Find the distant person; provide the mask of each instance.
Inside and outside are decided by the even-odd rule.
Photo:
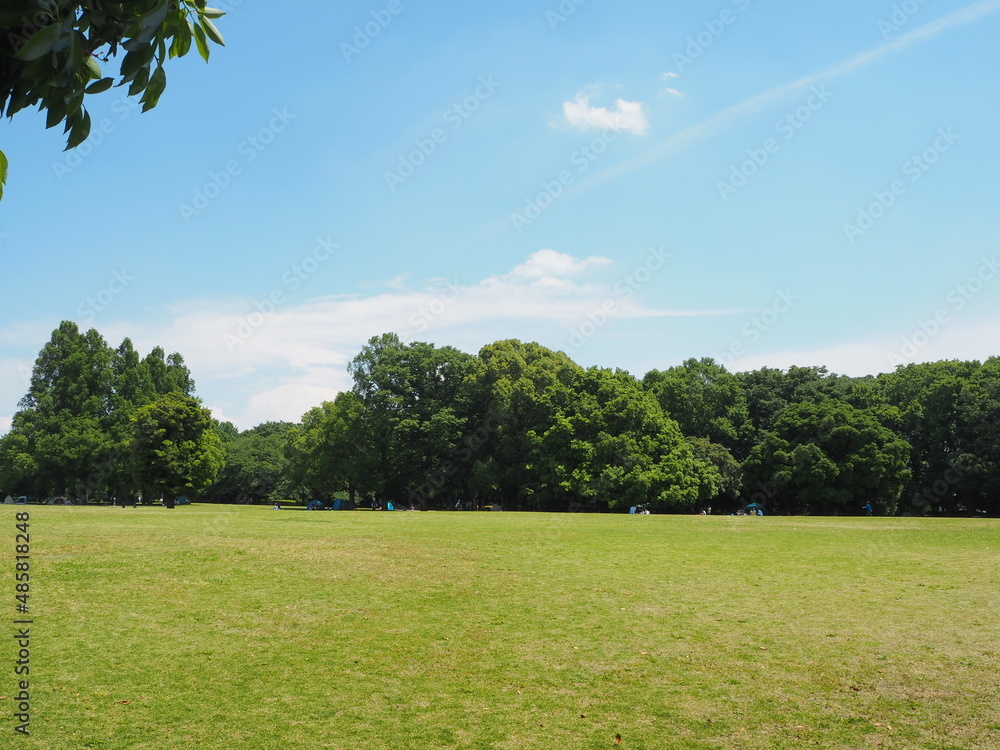
[[[636,506],[631,506],[629,510],[629,514],[635,514],[637,513],[637,509]]]
[[[873,512],[873,509],[870,503],[868,503],[861,509],[865,511],[867,516],[872,516]]]
[[[281,508],[280,504],[276,502],[273,507],[274,510],[281,510]]]

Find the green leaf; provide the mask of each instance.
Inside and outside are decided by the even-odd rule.
[[[225,15],[225,12],[215,8],[210,7],[206,7],[202,10],[201,15],[206,18],[215,19],[219,18]]]
[[[61,26],[58,22],[42,28],[28,39],[21,47],[15,55],[18,59],[28,61],[38,59],[51,51],[60,37]]]
[[[8,160],[3,151],[0,151],[0,200],[2,200],[3,194],[3,188],[7,181],[8,169]]]
[[[113,78],[107,77],[90,84],[85,90],[85,94],[97,94],[107,90],[113,85]]]
[[[203,16],[198,19],[200,24],[209,38],[213,41],[221,46],[225,46],[223,38],[221,34],[212,22],[212,21]]]
[[[141,101],[143,102],[142,112],[146,112],[156,106],[159,98],[165,89],[166,85],[166,76],[163,67],[157,67],[152,74]]]
[[[184,23],[179,26],[171,45],[170,52],[170,57],[182,57],[186,55],[190,49],[193,37],[191,29],[187,23]]]
[[[88,56],[85,63],[90,79],[101,79],[102,73],[100,66],[97,61],[93,56]]]
[[[53,127],[60,122],[61,122],[66,115],[66,108],[65,104],[54,103],[47,108],[46,121],[46,129]]]
[[[200,55],[207,63],[210,55],[210,51],[205,33],[201,26],[194,25],[193,28],[196,45]]]
[[[83,116],[79,123],[72,128],[68,142],[65,150],[69,150],[79,145],[86,140],[90,133],[91,127],[91,119],[89,113],[84,111]]]
[[[139,70],[132,81],[128,91],[128,96],[134,96],[145,89],[148,83],[150,72],[149,65]]]
[[[149,61],[145,58],[144,50],[134,50],[128,52],[123,59],[120,70],[124,83],[129,80]]]

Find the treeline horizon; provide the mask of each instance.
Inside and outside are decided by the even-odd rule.
[[[74,323],[64,322],[41,352],[9,433],[0,438],[0,494],[70,494],[90,500],[123,499],[155,486],[165,499],[182,493],[206,502],[250,503],[347,497],[354,504],[372,500],[428,509],[497,505],[509,510],[570,511],[622,511],[639,504],[661,513],[733,512],[754,502],[777,514],[859,515],[868,503],[881,515],[1000,516],[1000,358],[899,365],[893,373],[855,377],[831,373],[824,367],[766,368],[733,374],[710,358],[695,359],[636,378],[624,370],[579,366],[566,353],[511,339],[490,343],[474,355],[424,342],[403,343],[394,332],[371,338],[349,365],[353,388],[309,410],[299,422],[266,422],[242,432],[230,423],[204,419],[211,435],[188,437],[189,443],[206,446],[185,453],[189,467],[162,481],[125,460],[135,450],[137,411],[159,414],[158,435],[176,428],[171,422],[198,423],[194,381],[180,354],[165,355],[159,347],[140,359],[128,339],[112,350],[94,328],[82,334]]]

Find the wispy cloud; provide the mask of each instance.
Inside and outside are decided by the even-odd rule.
[[[667,137],[638,156],[597,173],[568,190],[566,195],[578,195],[600,185],[684,151],[693,145],[715,134],[729,129],[748,117],[764,110],[794,93],[836,78],[849,75],[867,67],[884,57],[901,52],[932,39],[952,28],[965,26],[1000,10],[1000,0],[982,0],[967,7],[924,25],[893,40],[847,58],[835,65],[780,85],[735,104],[698,123]]]
[[[618,132],[624,131],[639,135],[645,135],[650,125],[641,102],[632,102],[619,98],[616,102],[616,107],[613,111],[605,107],[590,106],[590,94],[581,93],[572,101],[563,102],[563,110],[566,121],[570,126],[582,130],[612,130]]]
[[[420,289],[390,283],[358,294],[319,297],[297,305],[283,305],[262,314],[251,300],[190,300],[175,304],[163,319],[151,322],[107,321],[100,331],[113,346],[128,335],[143,353],[157,345],[182,354],[196,378],[199,394],[220,418],[230,419],[243,429],[273,419],[296,420],[309,409],[352,385],[345,367],[370,337],[393,330],[404,340],[431,340],[473,352],[499,338],[519,337],[559,346],[568,327],[610,299],[621,297],[615,291],[621,272],[610,259],[600,256],[578,257],[551,249],[541,249],[507,271],[470,283],[444,279],[432,280]],[[620,302],[616,318],[637,320],[653,318],[730,315],[743,311],[677,309],[644,306],[636,294]],[[8,378],[0,380],[0,403],[14,405],[26,389],[13,367],[7,367]],[[10,329],[0,329],[0,340],[11,335]],[[39,347],[47,337],[47,332],[32,343]]]
[[[749,354],[728,362],[716,355],[731,371],[745,371],[768,367],[786,369],[792,366],[826,366],[831,372],[854,376],[874,375],[893,371],[899,362],[888,355],[899,351],[899,335],[887,334],[877,338],[841,343],[810,349],[785,349]],[[949,327],[905,362],[930,362],[953,359],[982,361],[996,354],[993,343],[1000,334],[1000,319],[962,326]]]

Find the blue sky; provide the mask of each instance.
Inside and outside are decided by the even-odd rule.
[[[513,337],[564,350],[582,365],[620,366],[638,376],[695,357],[713,356],[733,370],[813,364],[856,375],[892,370],[900,362],[995,356],[1000,323],[999,138],[1000,0],[808,3],[720,0],[695,4],[590,0],[485,4],[399,0],[338,4],[303,0],[286,16],[260,0],[228,0],[217,24],[227,40],[206,66],[195,54],[169,64],[167,90],[156,109],[143,115],[117,88],[91,99],[95,133],[73,153],[36,111],[0,123],[0,141],[12,164],[0,214],[0,267],[5,284],[0,331],[0,431],[7,429],[36,354],[63,318],[98,329],[113,346],[128,335],[144,353],[157,344],[185,355],[205,404],[243,429],[268,419],[292,419],[351,385],[345,366],[369,337],[385,332],[474,352],[489,342]]]

